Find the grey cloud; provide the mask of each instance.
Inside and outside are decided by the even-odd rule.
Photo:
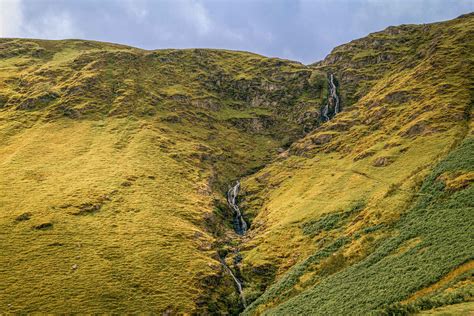
[[[80,38],[121,43],[148,49],[201,47],[245,50],[271,56],[293,59],[308,63],[321,59],[335,46],[389,26],[407,23],[425,23],[449,19],[474,10],[474,2],[468,0],[274,0],[103,0],[0,0],[0,36],[7,37]]]

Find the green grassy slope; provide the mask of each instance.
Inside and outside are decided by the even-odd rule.
[[[446,174],[460,176],[474,173],[474,138],[469,138],[439,164],[434,169],[424,182],[419,193],[420,197],[413,207],[398,221],[388,228],[393,231],[393,235],[380,243],[374,252],[358,263],[328,277],[314,280],[316,284],[274,309],[266,312],[270,314],[364,314],[368,311],[380,310],[387,313],[450,304],[472,298],[474,288],[472,284],[472,267],[443,286],[414,301],[407,306],[399,305],[384,307],[390,303],[402,301],[419,289],[435,283],[450,271],[472,262],[474,250],[472,242],[473,236],[470,230],[474,223],[472,217],[474,206],[472,198],[474,193],[473,186],[466,182],[463,187],[451,191],[440,178]],[[281,283],[295,277],[300,266],[295,266]],[[307,259],[313,263],[332,255],[329,251],[325,256],[313,256]],[[471,282],[460,285],[450,291],[445,290],[467,280]],[[357,239],[363,236],[356,235],[351,238]],[[334,247],[331,251],[335,252],[338,248]],[[343,240],[347,243],[352,240]]]
[[[314,118],[320,106],[324,76],[295,62],[267,58],[249,53],[212,50],[178,50],[146,51],[112,44],[74,40],[54,41],[1,39],[0,47],[0,312],[64,312],[98,313],[112,310],[116,312],[203,312],[232,309],[237,298],[232,281],[222,268],[216,255],[217,241],[232,235],[232,229],[216,206],[223,203],[222,191],[230,181],[264,164],[278,150],[318,121]]]
[[[440,166],[431,169],[472,133],[471,121],[473,86],[474,16],[470,15],[451,21],[422,26],[406,26],[391,28],[339,47],[322,62],[312,66],[336,73],[345,108],[343,112],[291,146],[279,159],[243,181],[244,195],[242,205],[252,222],[252,230],[248,239],[242,246],[244,258],[242,266],[249,296],[256,301],[246,310],[246,314],[268,313],[273,314],[365,314],[405,300],[407,304],[432,294],[429,290],[419,292],[455,269],[463,275],[442,287],[456,287],[457,282],[472,284],[472,236],[466,232],[472,225],[472,167],[469,156],[473,154],[472,141],[468,140]],[[446,175],[440,176],[457,194],[446,193],[434,178],[446,165]],[[390,58],[367,58],[374,44],[376,56],[387,51],[394,52]],[[469,288],[462,287],[462,300],[470,299],[472,294]],[[437,205],[435,212],[425,205],[430,203]],[[447,305],[450,299],[439,298]]]

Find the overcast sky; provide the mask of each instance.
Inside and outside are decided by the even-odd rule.
[[[454,18],[462,14],[474,11],[474,0],[0,0],[0,37],[21,37],[54,39],[79,38],[121,43],[148,49],[201,47],[243,50],[310,63],[321,59],[330,52],[333,47],[389,26],[407,23],[426,23]]]

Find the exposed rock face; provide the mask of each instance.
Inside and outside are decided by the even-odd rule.
[[[311,138],[313,143],[317,145],[322,145],[327,143],[331,141],[334,136],[333,134],[319,134],[314,137]]]

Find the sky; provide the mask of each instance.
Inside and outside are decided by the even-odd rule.
[[[66,39],[75,38],[104,41],[125,44],[146,49],[175,48],[218,48],[249,51],[268,56],[297,60],[307,64],[323,59],[334,47],[391,25],[415,23],[427,23],[451,19],[474,10],[474,0],[0,0],[0,37],[12,37],[54,39]]]

